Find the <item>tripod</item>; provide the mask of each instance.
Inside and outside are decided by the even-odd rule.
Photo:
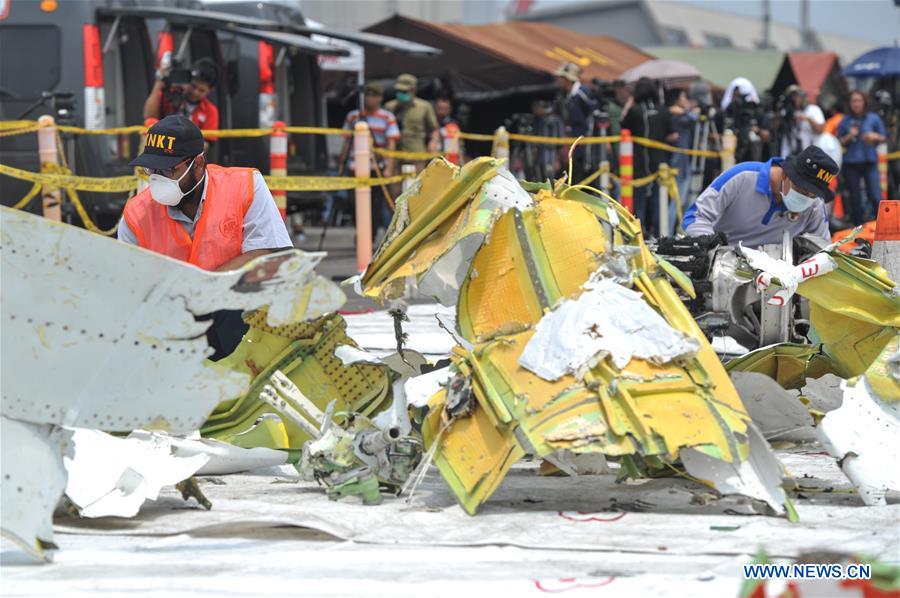
[[[695,124],[692,149],[706,151],[710,145],[709,141],[711,135],[715,140],[719,139],[718,132],[714,120],[715,113],[714,109],[710,109],[702,114]],[[690,183],[688,196],[691,198],[695,197],[703,191],[703,186],[706,167],[706,156],[692,155],[690,165],[692,178]]]

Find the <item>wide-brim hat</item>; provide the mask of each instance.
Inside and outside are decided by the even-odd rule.
[[[828,187],[832,180],[840,172],[837,163],[820,148],[816,146],[809,146],[797,154],[786,158],[782,164],[783,169],[793,185],[805,192],[822,198],[826,203],[834,200],[834,192]]]

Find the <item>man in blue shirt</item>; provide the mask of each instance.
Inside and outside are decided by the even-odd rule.
[[[837,136],[846,149],[843,161],[843,169],[849,193],[848,203],[853,224],[858,225],[874,217],[878,210],[878,206],[881,196],[880,182],[877,166],[877,145],[886,139],[886,131],[883,121],[877,114],[867,111],[868,100],[865,94],[855,90],[850,97],[850,113],[843,119],[838,127]],[[865,181],[867,202],[862,199],[860,185]]]
[[[564,63],[555,72],[559,86],[565,94],[564,105],[564,117],[567,134],[573,137],[588,136],[592,127],[592,115],[594,107],[594,102],[588,91],[582,84],[580,80],[582,69],[574,63]],[[586,154],[584,147],[580,145],[573,154],[573,165],[572,182],[577,183],[584,179],[587,173]]]
[[[840,170],[837,165],[822,149],[810,145],[797,155],[786,158],[775,157],[766,162],[743,162],[727,170],[717,177],[686,212],[682,225],[687,235],[691,236],[724,233],[729,244],[734,246],[740,243],[751,248],[782,242],[783,232],[788,231],[793,236],[810,233],[827,240],[830,238],[824,203],[833,199],[833,192],[827,187]]]

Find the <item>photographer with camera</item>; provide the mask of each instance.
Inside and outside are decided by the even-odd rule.
[[[591,119],[595,104],[588,90],[581,82],[582,68],[575,64],[567,62],[562,64],[555,72],[558,86],[565,95],[563,120],[565,124],[567,134],[572,137],[586,136],[590,134],[592,127]],[[587,155],[583,146],[578,146],[573,153],[571,178],[573,182],[578,182],[584,179],[588,173],[586,163]]]
[[[823,132],[825,124],[824,114],[819,106],[815,104],[808,103],[806,93],[797,85],[790,85],[786,90],[777,103],[776,118],[778,125],[776,129],[780,150],[780,155],[784,156],[798,153],[804,148],[812,144],[815,137]]]
[[[200,130],[217,130],[219,126],[219,110],[207,97],[218,81],[219,75],[218,67],[212,60],[205,58],[196,61],[189,70],[182,67],[167,54],[162,59],[160,69],[156,75],[157,79],[144,105],[144,119],[151,118],[161,119],[169,115],[178,114],[188,117]],[[208,143],[216,138],[206,137],[205,150],[209,147]]]
[[[554,178],[559,171],[565,148],[542,143],[516,142],[512,149],[512,169],[527,181],[543,181]],[[553,112],[551,103],[545,100],[536,99],[531,102],[531,113],[514,113],[507,123],[507,127],[510,131],[524,135],[559,138],[565,136],[565,128],[561,119]]]
[[[634,102],[621,121],[621,128],[630,130],[634,137],[645,138],[669,144],[677,142],[678,135],[673,126],[672,116],[668,110],[660,106],[658,85],[656,81],[646,78],[641,78],[636,82],[633,96]],[[659,230],[659,214],[657,197],[658,183],[654,182],[640,187],[633,187],[634,215],[641,221],[645,237],[664,236],[669,232]],[[643,178],[657,172],[661,163],[671,163],[671,153],[665,150],[634,144],[633,171],[635,179]]]
[[[760,161],[764,158],[763,153],[763,145],[767,143],[770,137],[769,132],[764,126],[765,119],[758,93],[751,81],[743,77],[739,77],[731,81],[724,94],[721,104],[723,116],[723,128],[732,130],[736,137],[735,162]]]
[[[665,95],[667,108],[672,118],[674,131],[678,134],[675,144],[678,148],[688,149],[692,147],[695,127],[698,121],[698,114],[691,110],[691,105],[686,90],[679,88],[667,89]],[[682,206],[685,206],[688,200],[688,194],[691,175],[691,156],[681,153],[675,153],[672,157],[670,165],[678,170],[676,179]]]
[[[887,133],[882,119],[876,114],[868,110],[868,97],[861,91],[853,91],[849,98],[850,113],[844,117],[837,129],[837,135],[846,152],[843,161],[845,178],[849,193],[849,210],[853,225],[859,225],[873,218],[877,213],[881,195],[880,181],[877,165],[877,155],[876,146],[885,141]],[[866,200],[862,199],[860,186],[864,180],[866,189]]]

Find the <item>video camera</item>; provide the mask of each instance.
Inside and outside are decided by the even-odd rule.
[[[598,78],[593,78],[591,91],[595,106],[592,114],[594,119],[596,129],[607,129],[611,124],[610,120],[609,107],[610,103],[617,102],[615,92],[616,84],[612,81],[608,81]]]
[[[737,162],[750,161],[760,161],[762,157],[762,149],[761,138],[758,131],[764,119],[764,112],[760,103],[748,101],[748,96],[736,93],[724,114],[724,122],[725,128],[734,131],[737,139],[736,154],[735,158]]]
[[[184,99],[184,87],[191,82],[193,78],[193,74],[191,69],[184,66],[181,60],[173,57],[171,60],[171,67],[168,72],[162,79],[164,84],[163,91],[164,96],[167,102],[173,106],[180,106]]]
[[[534,131],[535,116],[530,113],[514,113],[507,119],[506,119],[504,124],[508,131],[520,134],[532,134]]]
[[[886,125],[892,122],[894,114],[897,108],[889,90],[884,89],[880,89],[872,93],[872,110],[880,116]]]

